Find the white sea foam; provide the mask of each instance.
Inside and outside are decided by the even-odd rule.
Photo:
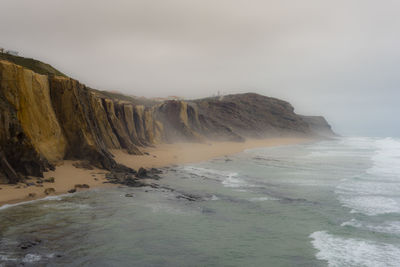
[[[370,223],[361,221],[354,219],[351,220],[343,223],[342,222],[341,226],[349,226],[364,229],[366,229],[370,231],[379,232],[383,233],[400,235],[400,222],[398,221],[388,221],[378,224]]]
[[[351,209],[351,213],[362,213],[371,216],[382,214],[391,213],[400,213],[400,204],[398,200],[393,198],[386,197],[380,196],[356,196],[352,197],[339,197],[339,200],[344,204],[342,205]]]
[[[1,206],[0,207],[0,211],[3,210],[13,207],[20,206],[20,205],[24,205],[41,201],[51,201],[55,200],[57,201],[61,200],[65,197],[70,196],[70,194],[64,194],[62,195],[53,196],[49,196],[39,199],[38,199],[22,202],[17,203],[13,204],[5,204]]]
[[[49,208],[53,209],[66,210],[75,209],[73,210],[80,209],[86,209],[90,208],[90,205],[86,204],[82,204],[69,202],[62,202],[64,203],[46,204],[42,206],[42,207],[46,209]]]
[[[251,184],[248,183],[241,178],[239,177],[238,173],[234,172],[224,171],[212,169],[203,168],[190,166],[185,166],[184,170],[195,174],[200,176],[204,176],[211,179],[215,179],[222,182],[221,183],[226,187],[235,188],[240,188],[251,187]]]
[[[377,149],[377,153],[372,157],[373,163],[374,161],[374,166],[367,171],[370,174],[376,175],[382,179],[389,178],[395,178],[396,180],[400,179],[400,141],[396,140],[392,138],[387,138],[379,140],[375,142]]]
[[[273,198],[267,197],[256,197],[254,198],[253,198],[248,199],[253,202],[261,202],[269,200],[273,200]]]
[[[247,183],[243,181],[243,180],[239,178],[237,173],[230,173],[222,182],[223,185],[227,187],[238,188],[247,186]]]
[[[43,257],[37,254],[26,254],[24,258],[23,257],[22,262],[27,263],[32,263],[40,261],[42,258]]]
[[[189,209],[183,209],[183,207],[175,206],[170,205],[166,203],[149,203],[145,205],[146,207],[150,208],[153,213],[164,213],[178,215],[189,215],[193,213],[193,210]]]
[[[341,182],[336,188],[335,193],[339,195],[339,199],[343,204],[343,206],[350,208],[352,213],[363,213],[371,216],[388,213],[400,213],[400,200],[398,193],[400,190],[400,141],[390,138],[384,139],[364,139],[347,140],[347,144],[357,150],[361,155],[366,147],[372,147],[371,151],[375,151],[370,157],[373,166],[364,173],[352,178],[344,179]],[[369,140],[369,144],[365,143]]]
[[[217,197],[218,196],[213,195],[212,196],[209,200],[215,201],[221,199]]]
[[[3,254],[0,254],[0,267],[1,265],[2,267],[1,262],[13,261],[17,261],[18,259],[12,256]]]
[[[329,266],[335,267],[338,266],[368,266],[375,267],[399,266],[400,258],[400,248],[391,244],[381,243],[358,239],[350,238],[344,238],[329,234],[325,231],[318,231],[309,236],[313,239],[312,244],[319,252],[315,255],[318,259],[327,261]]]

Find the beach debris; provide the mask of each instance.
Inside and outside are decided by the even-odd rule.
[[[46,195],[53,194],[55,193],[55,189],[53,188],[46,188],[44,191],[44,192]]]
[[[37,194],[35,193],[29,193],[28,196],[30,198],[32,198],[36,197]]]
[[[29,187],[30,186],[35,186],[36,184],[32,182],[28,182],[24,184],[27,184],[25,185]]]
[[[77,191],[74,187],[74,189],[71,189],[66,192],[70,193],[75,193]]]
[[[50,177],[46,179],[44,179],[44,182],[50,183],[54,183],[55,182],[55,178],[54,177]]]
[[[91,187],[87,184],[75,184],[74,188],[76,189],[79,188],[85,188],[86,189]]]
[[[125,193],[125,197],[133,197],[133,194],[128,194],[130,193],[126,194]]]

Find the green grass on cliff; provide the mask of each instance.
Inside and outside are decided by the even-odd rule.
[[[18,56],[11,55],[4,53],[0,53],[0,60],[6,60],[18,65],[22,66],[35,72],[44,75],[54,75],[68,77],[50,65],[42,62],[31,58],[26,58]]]

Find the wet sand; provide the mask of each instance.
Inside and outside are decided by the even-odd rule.
[[[245,150],[254,148],[298,144],[312,141],[310,139],[302,138],[270,138],[266,139],[251,139],[244,142],[219,142],[162,144],[152,147],[147,147],[142,150],[146,155],[130,155],[122,150],[112,150],[116,161],[129,167],[136,169],[141,167],[148,168],[157,167],[205,161],[214,158],[235,154]],[[74,161],[64,161],[61,165],[57,166],[55,171],[45,172],[43,180],[54,177],[54,183],[44,182],[43,187],[37,186],[28,186],[24,183],[20,183],[16,185],[8,185],[0,184],[0,205],[18,203],[46,197],[45,190],[49,188],[54,188],[55,192],[49,195],[55,195],[66,194],[70,190],[74,188],[76,184],[85,184],[89,185],[89,189],[94,188],[116,186],[111,184],[105,183],[105,174],[109,171],[94,168],[91,170],[73,167]],[[36,184],[38,178],[32,178],[26,183],[33,182]],[[80,190],[88,190],[86,189],[77,189]]]
[[[130,155],[122,150],[112,150],[111,152],[114,154],[116,161],[129,167],[136,169],[140,167],[148,168],[155,167],[164,167],[164,166],[181,164],[205,161],[214,158],[226,156],[238,153],[247,149],[276,146],[297,144],[311,141],[310,139],[300,138],[270,138],[266,139],[250,139],[243,142],[218,142],[196,143],[185,143],[161,144],[154,147],[149,147],[143,150],[150,155]]]

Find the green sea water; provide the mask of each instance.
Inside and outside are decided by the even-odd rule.
[[[392,138],[383,139],[369,138],[342,138],[337,140],[308,144],[249,150],[239,154],[196,164],[170,167],[163,170],[163,178],[157,182],[166,188],[120,188],[97,190],[51,198],[15,206],[0,207],[0,266],[221,266],[400,266],[400,169],[400,141]],[[30,241],[36,244],[26,249],[21,249],[21,244]],[[193,194],[198,200],[190,201],[180,196]],[[124,197],[128,192],[134,197]]]

